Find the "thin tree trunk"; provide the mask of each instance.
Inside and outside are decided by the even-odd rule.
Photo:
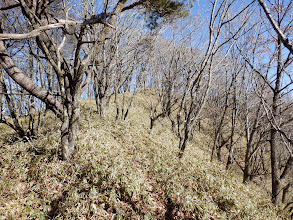
[[[3,94],[1,93],[4,93],[1,84],[0,86],[0,121],[4,120],[3,119]],[[3,72],[1,72],[0,77],[0,83],[3,79]],[[1,71],[2,71],[4,70],[0,70]]]
[[[285,186],[287,187],[284,187],[283,192],[282,199],[282,203],[285,203],[287,199],[286,200],[290,187],[292,187],[292,183],[291,185],[290,183]]]
[[[274,205],[278,206],[281,200],[281,185],[278,166],[277,141],[277,132],[278,132],[275,128],[272,121],[270,136],[271,165],[272,179],[272,198]],[[278,62],[277,69],[277,74],[275,87],[273,92],[272,115],[272,120],[275,120],[279,112],[278,102],[280,97],[280,86],[282,73],[281,60],[282,56],[281,51],[281,41],[278,37],[277,46],[277,58]]]
[[[19,119],[15,110],[16,110],[14,103],[11,99],[9,94],[8,93],[7,88],[5,82],[3,78],[3,71],[1,68],[0,79],[0,87],[3,89],[1,89],[4,93],[5,98],[7,103],[11,118],[14,124],[6,123],[8,125],[16,131],[20,137],[24,137],[26,134],[21,125],[19,121]]]
[[[249,144],[247,144],[246,148],[245,161],[245,165],[243,175],[243,183],[246,183],[250,181],[251,179],[251,162],[250,158],[251,152],[251,145]]]
[[[230,141],[231,140],[230,144],[228,160],[227,159],[226,169],[229,169],[232,163],[233,163],[234,145],[234,138],[236,123],[237,106],[236,99],[236,76],[234,76],[234,88],[233,101],[232,118],[231,137]]]
[[[260,110],[261,109],[261,105],[260,102],[257,110],[256,117],[253,124],[251,132],[249,128],[248,115],[248,111],[247,109],[246,116],[246,124],[245,122],[246,130],[246,139],[247,145],[246,143],[245,161],[245,165],[243,175],[243,182],[246,183],[250,181],[251,179],[252,162],[251,164],[252,145],[255,133],[256,132],[258,123]]]

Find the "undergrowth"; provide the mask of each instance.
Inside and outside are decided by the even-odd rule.
[[[111,107],[108,114],[104,120],[99,118],[88,100],[83,102],[81,126],[77,142],[77,152],[69,162],[58,161],[57,152],[59,140],[58,126],[55,119],[46,122],[46,126],[50,125],[50,132],[45,133],[35,140],[25,142],[21,141],[3,144],[0,148],[0,216],[4,219],[286,219],[286,214],[275,210],[270,201],[270,196],[257,186],[252,183],[247,185],[241,183],[241,177],[237,174],[228,173],[220,163],[210,161],[208,155],[198,146],[210,138],[202,134],[196,134],[193,142],[189,144],[184,156],[180,161],[177,157],[178,153],[178,140],[162,121],[156,124],[151,133],[149,129],[149,123],[148,112],[143,103],[145,99],[142,95],[138,95],[126,121],[114,121],[115,109]]]

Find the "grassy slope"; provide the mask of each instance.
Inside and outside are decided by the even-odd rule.
[[[255,185],[242,185],[241,176],[228,174],[221,164],[209,161],[209,156],[198,147],[210,138],[202,134],[197,134],[194,143],[189,145],[183,159],[179,161],[177,157],[177,148],[178,140],[165,126],[158,123],[150,135],[148,113],[145,107],[145,96],[138,95],[127,121],[113,121],[114,109],[110,108],[106,120],[102,120],[89,111],[90,105],[88,101],[83,103],[83,118],[77,146],[79,150],[70,163],[59,161],[56,156],[56,149],[58,145],[58,132],[53,130],[34,141],[25,143],[19,142],[9,145],[0,146],[0,216],[16,218],[41,218],[117,219],[253,219],[281,219],[285,217],[275,211],[271,205],[269,196]],[[46,120],[47,126],[56,121],[51,118]]]

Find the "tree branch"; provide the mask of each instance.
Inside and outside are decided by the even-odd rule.
[[[281,181],[285,180],[292,172],[293,168],[293,159],[292,155],[291,155],[287,162],[284,170],[283,171],[283,172],[280,177]]]
[[[62,117],[63,108],[60,102],[44,88],[40,87],[35,83],[28,77],[18,68],[17,68],[12,59],[8,56],[8,52],[4,45],[3,41],[0,41],[0,64],[6,72],[14,81],[31,94],[46,103],[51,110],[55,112],[58,117]]]
[[[90,81],[90,75],[88,71],[85,71],[86,78],[84,82],[81,87],[81,91],[80,94],[82,94],[88,86]]]
[[[0,11],[3,11],[15,8],[20,6],[20,3],[16,3],[18,4],[11,5],[6,7],[0,8]]]
[[[292,55],[293,53],[293,46],[292,41],[291,43],[287,37],[286,39],[286,37],[279,26],[278,26],[276,22],[272,16],[267,6],[263,0],[258,0],[258,1],[260,5],[263,9],[265,13],[273,28],[280,38],[284,46],[289,50]]]
[[[134,2],[134,3],[127,6],[122,9],[122,12],[128,10],[129,10],[139,5],[141,5],[145,2],[147,1],[145,0],[139,0],[141,1]]]
[[[18,34],[4,33],[0,34],[0,40],[9,40],[7,39],[14,40],[20,40],[35,37],[39,35],[43,32],[47,30],[59,28],[65,28],[69,26],[75,26],[75,27],[91,25],[99,23],[103,24],[112,28],[116,28],[115,27],[107,22],[106,21],[103,14],[99,14],[101,15],[95,15],[88,19],[82,22],[67,20],[60,19],[57,23],[45,25],[46,26],[41,26],[37,28],[30,32],[22,34]]]

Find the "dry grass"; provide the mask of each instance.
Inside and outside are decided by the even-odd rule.
[[[55,125],[55,133],[53,129],[55,120],[45,122],[51,126],[51,131],[30,142],[25,143],[20,141],[10,144],[3,144],[0,148],[0,216],[4,219],[149,219],[286,219],[285,213],[277,213],[270,203],[270,197],[255,185],[242,185],[240,176],[227,173],[221,164],[209,161],[209,157],[204,151],[200,150],[201,146],[209,141],[209,137],[202,134],[196,134],[194,143],[189,145],[183,159],[178,160],[177,155],[178,140],[163,124],[157,123],[154,129],[150,134],[148,112],[143,101],[147,98],[138,94],[127,121],[117,121],[113,120],[114,108],[111,107],[105,120],[101,120],[94,113],[89,101],[83,102],[83,117],[77,143],[78,152],[70,162],[63,162],[58,160],[56,154],[59,139],[57,130],[59,126]]]

